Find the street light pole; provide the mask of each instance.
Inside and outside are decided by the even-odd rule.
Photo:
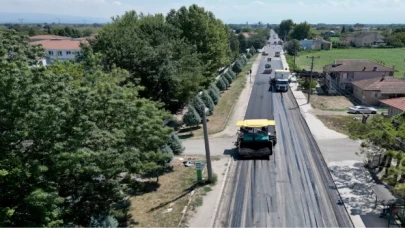
[[[307,58],[311,58],[312,59],[311,64],[310,79],[309,87],[308,96],[308,101],[307,103],[311,102],[310,101],[310,96],[312,92],[312,76],[313,72],[314,60],[316,58],[320,58],[320,56],[316,57],[314,56],[308,57],[307,55]]]
[[[210,152],[208,135],[206,119],[205,105],[202,106],[203,112],[202,110],[203,116],[203,122],[204,138],[206,154],[206,159],[208,175],[208,181],[211,182],[212,180],[212,175],[213,177],[212,170],[211,161]]]

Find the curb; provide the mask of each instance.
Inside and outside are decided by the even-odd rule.
[[[225,173],[224,179],[223,179],[220,191],[220,196],[217,201],[214,210],[214,215],[210,223],[210,226],[207,227],[214,227],[215,221],[217,217],[219,206],[220,203],[223,196],[224,189],[227,178],[232,162],[232,157],[230,157],[228,161],[228,165],[226,170]]]

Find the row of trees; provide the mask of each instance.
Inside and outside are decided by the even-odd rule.
[[[107,71],[111,71],[115,66],[129,71],[130,75],[123,83],[130,82],[142,86],[143,90],[139,91],[140,96],[156,101],[161,101],[168,110],[174,112],[192,100],[197,92],[209,86],[215,78],[219,69],[233,62],[239,53],[239,43],[230,29],[211,13],[196,5],[192,5],[188,8],[183,7],[178,10],[172,10],[165,16],[160,14],[150,15],[138,14],[134,11],[128,12],[121,16],[113,18],[112,22],[99,31],[97,39],[91,40],[89,47],[83,47],[84,57],[89,53],[101,54],[103,68]]]
[[[394,187],[394,192],[400,196],[405,198],[405,158],[404,154],[405,146],[405,112],[389,119],[382,116],[375,116],[369,120],[366,124],[359,122],[355,122],[348,125],[348,129],[350,133],[351,138],[356,139],[361,139],[366,141],[361,145],[366,148],[361,152],[366,154],[370,159],[375,153],[383,153],[383,158],[378,171],[381,172],[386,167],[382,178]]]
[[[69,37],[76,38],[82,37],[86,37],[90,36],[93,32],[93,30],[89,28],[81,30],[75,28],[70,26],[61,27],[57,26],[47,25],[41,26],[43,25],[30,25],[10,24],[6,26],[7,29],[14,30],[20,33],[21,34],[30,36],[41,35],[56,35]]]
[[[385,35],[385,41],[387,44],[388,45],[394,47],[404,47],[405,45],[405,28],[403,27],[399,27],[401,28],[397,28],[391,32],[386,32]]]
[[[248,63],[247,57],[243,56],[237,58],[231,69],[229,69],[224,73],[219,76],[215,83],[209,85],[208,89],[204,90],[199,94],[195,96],[188,106],[188,110],[183,117],[183,122],[186,126],[193,127],[197,126],[201,123],[204,112],[208,109],[207,115],[212,115],[215,107],[218,103],[221,95],[221,91],[227,90],[236,78],[238,73],[242,72],[243,66]],[[253,57],[249,53],[248,57]]]
[[[316,35],[312,32],[310,24],[306,23],[308,22],[303,22],[298,24],[294,23],[292,19],[288,19],[282,21],[279,26],[276,27],[275,30],[279,35],[282,38],[286,37],[288,40],[295,39],[300,40],[304,39],[308,39],[313,37]]]

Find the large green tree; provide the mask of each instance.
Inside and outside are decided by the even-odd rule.
[[[301,40],[311,38],[311,25],[306,22],[305,22],[295,25],[291,32],[289,36],[290,36],[291,39]]]
[[[247,43],[247,41],[244,35],[243,34],[239,34],[237,38],[238,38],[239,44],[239,52],[241,53],[245,53],[247,48],[248,48]]]
[[[278,30],[279,36],[284,38],[284,37],[289,35],[290,31],[292,30],[294,26],[294,22],[290,19],[286,19],[288,20],[282,20],[279,26]]]
[[[171,24],[165,22],[163,15],[139,15],[134,11],[130,11],[123,15],[115,17],[111,23],[100,30],[96,39],[91,41],[91,47],[95,53],[102,53],[104,57],[103,61],[105,68],[109,70],[114,66],[128,70],[132,75],[125,81],[139,82],[145,89],[139,92],[141,96],[157,101],[162,101],[169,110],[175,111],[190,100],[199,90],[204,78],[202,75],[204,71],[197,49],[192,45],[188,43],[181,37],[183,32]],[[225,32],[223,28],[221,32]]]
[[[166,18],[167,22],[178,28],[181,35],[189,43],[196,46],[199,55],[205,67],[205,71],[204,74],[207,80],[207,87],[211,81],[212,82],[215,77],[218,70],[219,69],[230,62],[228,56],[229,48],[228,39],[228,30],[226,25],[220,20],[216,18],[212,12],[207,11],[203,8],[193,4],[189,8],[183,7],[177,10],[172,9],[168,14]]]

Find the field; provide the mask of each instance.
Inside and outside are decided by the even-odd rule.
[[[322,71],[324,65],[331,64],[336,60],[341,59],[367,59],[372,61],[381,62],[385,65],[389,67],[396,66],[396,69],[400,72],[395,72],[395,76],[402,77],[403,73],[403,69],[405,56],[405,49],[400,48],[394,49],[356,49],[335,49],[327,51],[323,50],[324,51],[311,52],[309,53],[304,51],[299,53],[299,56],[297,56],[296,62],[299,68],[303,68],[309,71],[311,62],[310,58],[305,57],[308,56],[320,56],[320,59],[315,59],[314,64],[314,71]]]

